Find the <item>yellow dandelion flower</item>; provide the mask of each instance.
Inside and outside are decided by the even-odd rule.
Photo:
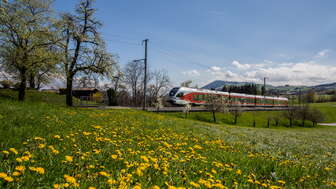
[[[277,182],[281,184],[285,184],[286,182],[282,180],[278,180]]]
[[[325,167],[324,170],[326,171],[330,171],[332,169],[328,167]]]
[[[10,154],[9,153],[8,151],[4,150],[1,152],[6,155]]]
[[[146,156],[143,155],[139,157],[146,162],[149,162],[149,160]]]
[[[239,168],[236,172],[236,174],[241,175],[242,173],[242,172]]]
[[[20,176],[22,174],[20,172],[16,171],[14,171],[12,175],[15,176]]]
[[[152,189],[160,189],[160,187],[156,185],[155,185],[150,188]]]
[[[72,162],[73,161],[73,157],[71,156],[65,156],[65,160],[69,162]]]
[[[15,170],[22,172],[26,171],[25,170],[25,166],[17,166],[16,165]]]
[[[3,172],[0,172],[0,178],[4,178],[7,177],[7,174]]]
[[[89,185],[88,189],[96,189],[96,187],[90,186]]]
[[[18,154],[18,152],[15,148],[11,148],[8,150],[15,154]]]
[[[113,154],[112,156],[111,154],[112,159],[117,159],[118,155]]]
[[[36,172],[38,172],[40,174],[45,174],[45,172],[44,168],[40,167],[38,167],[36,168]]]
[[[61,135],[54,135],[53,138],[58,139],[62,138],[59,136]]]
[[[192,182],[189,183],[190,185],[196,188],[199,188],[200,186],[201,185],[197,183],[192,181]]]
[[[64,180],[65,178],[66,182],[73,184],[77,184],[77,182],[75,178],[71,176],[67,175],[64,175]]]
[[[54,189],[60,189],[61,188],[60,184],[55,184],[53,185]]]
[[[269,186],[265,183],[261,183],[263,184],[260,186],[264,187],[268,187]]]
[[[109,177],[110,176],[107,172],[103,171],[99,172],[98,174],[102,176]]]
[[[107,183],[113,185],[111,184],[116,184],[117,182],[117,181],[112,179],[108,179],[107,182]]]
[[[139,185],[137,185],[132,188],[134,189],[141,189],[141,186]]]
[[[16,161],[20,163],[23,162],[22,158],[16,158]]]
[[[45,148],[46,145],[44,144],[38,144],[38,148],[42,149]]]
[[[3,178],[3,179],[8,182],[13,182],[14,180],[12,177],[8,176],[6,177]]]

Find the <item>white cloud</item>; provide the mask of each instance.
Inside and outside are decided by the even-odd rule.
[[[325,49],[320,51],[316,54],[315,58],[322,58],[328,56],[328,55],[330,52],[330,50],[329,49]]]
[[[188,70],[190,71],[185,71],[181,73],[188,76],[199,76],[200,75],[199,71],[195,70]]]
[[[241,70],[245,70],[250,68],[251,66],[248,64],[242,64],[238,61],[234,60],[231,64],[237,68]]]
[[[198,84],[210,82],[215,80],[238,81],[246,81],[251,82],[262,83],[264,77],[269,78],[267,83],[274,85],[287,85],[285,84],[294,85],[314,85],[326,83],[331,83],[336,81],[336,66],[330,65],[320,64],[316,62],[311,61],[309,62],[274,62],[270,65],[264,64],[251,64],[248,70],[244,69],[235,70],[231,70],[222,68],[218,68],[205,70],[192,70],[182,73],[189,79],[194,79]]]
[[[275,85],[283,85],[287,84],[294,85],[314,85],[324,83],[328,83],[336,81],[336,66],[324,65],[318,64],[314,62],[300,62],[298,63],[293,63],[281,64],[277,67],[272,67],[259,69],[248,72],[244,74],[248,77],[256,78],[260,80],[264,77],[268,77],[270,82]]]
[[[210,67],[210,70],[213,71],[220,71],[221,69],[221,68],[217,66],[214,66]]]

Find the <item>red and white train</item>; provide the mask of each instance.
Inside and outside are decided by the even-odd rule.
[[[232,104],[232,105],[240,103],[242,107],[243,106],[288,106],[288,99],[283,97],[277,97],[265,96],[253,95],[237,93],[232,93],[202,89],[198,89],[183,87],[176,87],[171,89],[168,95],[168,102],[169,102],[175,105],[183,105],[187,104],[198,105],[203,105],[207,103],[206,101],[210,95],[220,95],[228,103]]]

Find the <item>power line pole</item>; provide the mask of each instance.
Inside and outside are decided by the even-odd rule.
[[[150,40],[146,39],[142,41],[144,42],[142,43],[145,43],[145,55],[144,62],[145,66],[144,71],[145,71],[144,76],[144,97],[143,110],[146,110],[147,96],[146,97],[147,92],[146,94],[147,88],[147,49],[148,41]]]
[[[264,87],[263,94],[264,92],[263,96],[264,94],[264,99],[266,95],[266,79],[269,79],[266,77],[264,77]]]

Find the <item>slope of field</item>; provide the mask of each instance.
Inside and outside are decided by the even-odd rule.
[[[172,188],[177,187],[200,188],[217,188],[234,187],[243,188],[254,187],[277,188],[289,187],[314,188],[319,187],[332,188],[336,186],[336,129],[332,128],[292,129],[284,130],[238,127],[226,127],[151,113],[131,110],[101,110],[68,108],[53,104],[34,102],[17,102],[0,96],[0,179],[0,187],[9,188],[35,188],[40,187],[51,188],[75,187],[86,188],[92,187],[103,188],[112,187],[131,188]],[[55,101],[60,97],[52,96],[50,100]]]

